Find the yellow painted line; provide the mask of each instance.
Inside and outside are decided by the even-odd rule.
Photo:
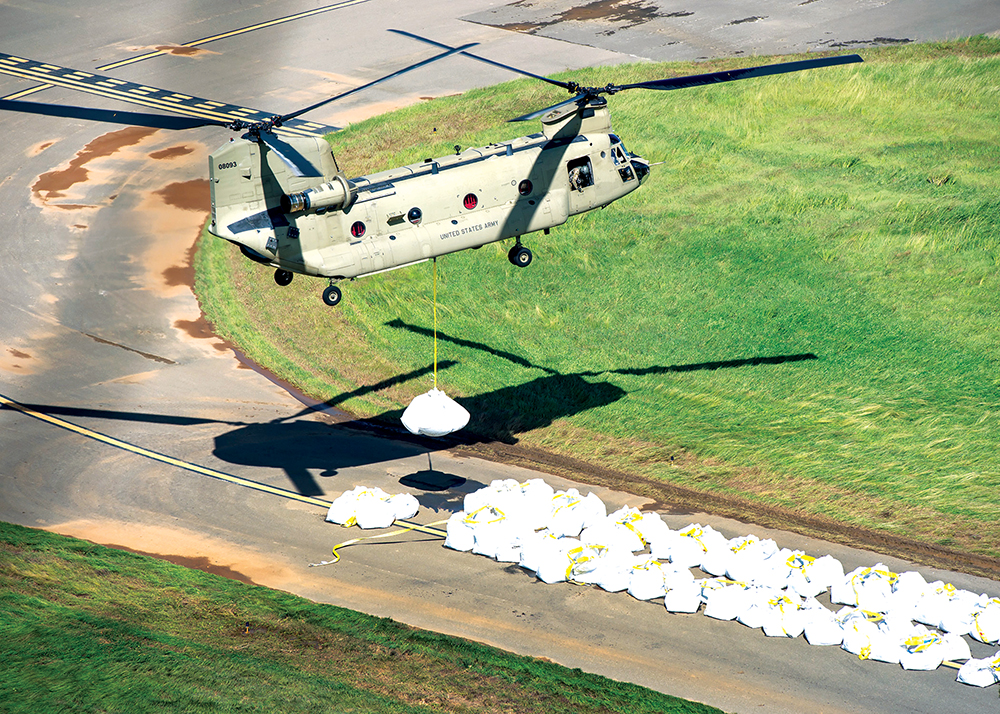
[[[49,84],[43,84],[3,97],[3,99],[10,100],[16,100],[24,97],[53,87],[55,85]]]
[[[333,4],[241,28],[182,44],[181,47],[196,47],[200,45],[283,24],[323,13],[364,3],[369,0],[346,0],[346,1]],[[170,50],[159,50],[98,67],[97,69],[103,71],[118,68],[123,66],[170,53]]]
[[[288,490],[270,486],[238,477],[152,451],[38,411],[0,395],[0,404],[29,416],[83,436],[147,458],[190,471],[273,495],[295,500],[329,509],[331,502],[299,494]]]
[[[38,81],[108,98],[116,99],[148,107],[202,119],[211,119],[228,123],[235,117],[243,118],[250,114],[266,116],[263,112],[251,109],[242,109],[247,113],[229,112],[221,112],[207,109],[202,105],[180,105],[168,103],[158,97],[149,97],[136,88],[120,89],[116,85],[127,85],[127,82],[110,78],[93,82],[85,82],[70,76],[57,76],[42,74],[35,74],[34,68],[0,66],[0,73],[25,79]],[[294,127],[282,127],[281,131],[292,135],[317,136],[312,132]]]
[[[171,97],[183,100],[192,99],[191,95],[186,95],[178,93],[171,93],[170,95]]]

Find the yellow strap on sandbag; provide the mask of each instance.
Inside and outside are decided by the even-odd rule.
[[[904,647],[911,653],[917,653],[925,651],[935,644],[943,642],[943,639],[936,633],[930,633],[923,635],[916,635],[909,638],[904,641]]]
[[[860,649],[858,656],[860,660],[866,660],[870,658],[871,654],[871,645],[866,645]]]
[[[336,545],[332,549],[333,560],[310,563],[308,567],[318,567],[336,563],[340,561],[340,557],[338,549],[367,540],[388,537],[401,534],[412,531],[418,531],[433,535],[440,537],[446,537],[447,534],[432,527],[447,523],[447,520],[442,520],[425,525],[409,523],[407,527],[386,533],[356,538]]]
[[[465,516],[464,521],[467,524],[474,525],[480,523],[476,518],[479,513],[488,510],[498,517],[484,522],[487,523],[495,523],[504,520],[506,517],[502,510],[491,505],[486,505]]]
[[[704,534],[703,529],[693,525],[678,534],[680,535],[691,538],[700,544],[704,552],[707,552],[707,547],[701,538]]]
[[[749,537],[745,537],[739,545],[730,548],[731,552],[736,553],[740,552],[745,548],[754,543],[758,541]]]

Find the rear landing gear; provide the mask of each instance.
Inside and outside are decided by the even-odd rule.
[[[277,269],[274,274],[274,279],[276,284],[283,287],[289,285],[292,281],[293,277],[293,273],[289,271],[281,269]]]
[[[522,268],[527,267],[531,263],[533,256],[532,252],[526,247],[521,244],[518,238],[516,244],[512,247],[508,253],[508,260],[514,265]]]
[[[325,304],[332,307],[338,305],[342,299],[342,291],[336,286],[331,284],[323,291],[322,298]]]

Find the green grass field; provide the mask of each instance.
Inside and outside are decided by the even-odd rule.
[[[465,712],[570,713],[596,712],[694,714],[720,711],[657,692],[455,638],[410,628],[393,621],[309,601],[286,593],[248,585],[154,559],[0,522],[0,712],[35,714],[54,712],[351,712],[376,713]]]
[[[673,92],[626,92],[610,98],[614,125],[631,151],[660,162],[640,191],[543,235],[526,236],[536,261],[525,271],[507,263],[503,243],[439,260],[440,359],[455,362],[439,374],[441,388],[464,401],[474,417],[469,429],[485,437],[520,442],[634,474],[991,555],[1000,553],[1000,42],[982,38],[862,51],[866,63]],[[306,391],[362,416],[396,417],[412,397],[431,387],[432,265],[428,264],[347,284],[342,306],[327,310],[318,297],[324,283],[300,278],[284,289],[223,241],[207,240],[197,255],[197,292],[209,319],[253,358]],[[339,161],[352,176],[538,130],[536,125],[505,125],[504,120],[562,98],[546,84],[522,80],[378,117],[330,137]],[[749,60],[699,64],[644,64],[573,72],[562,77],[597,85],[732,68]],[[402,376],[390,387],[374,391],[358,388]]]

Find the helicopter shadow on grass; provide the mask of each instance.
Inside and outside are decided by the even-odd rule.
[[[321,476],[332,476],[344,469],[361,467],[402,459],[452,446],[497,441],[516,443],[516,434],[547,426],[555,420],[614,402],[625,395],[624,389],[602,382],[591,382],[579,376],[548,375],[523,384],[457,400],[471,413],[472,419],[466,430],[441,440],[413,437],[400,426],[401,409],[392,410],[371,418],[331,424],[297,418],[346,401],[347,395],[342,395],[316,408],[307,408],[284,419],[241,426],[216,437],[213,455],[226,462],[245,466],[283,469],[299,494],[319,496],[325,492],[312,473],[318,470]],[[462,485],[466,479],[434,469],[429,460],[428,467],[402,477],[400,484],[426,491],[449,491]]]
[[[325,492],[312,473],[318,471],[320,477],[334,476],[343,469],[361,467],[426,454],[429,466],[402,477],[399,484],[426,492],[442,494],[421,505],[451,511],[461,492],[482,484],[464,483],[464,478],[435,469],[430,454],[443,448],[494,442],[516,444],[519,434],[546,427],[558,420],[617,402],[628,394],[626,390],[599,377],[612,374],[640,376],[780,364],[818,359],[814,353],[780,355],[676,365],[623,368],[562,374],[548,367],[535,365],[520,355],[492,348],[486,344],[454,337],[439,331],[437,339],[484,352],[526,368],[540,370],[544,375],[527,382],[456,400],[470,412],[471,420],[466,429],[441,439],[413,437],[400,426],[401,409],[390,410],[369,419],[357,419],[331,425],[298,417],[344,403],[353,397],[363,396],[431,374],[431,365],[353,390],[279,420],[241,426],[215,438],[214,455],[224,461],[242,465],[283,469],[299,494],[320,496]],[[396,320],[386,325],[433,338],[433,330]],[[440,372],[458,364],[453,361],[443,361],[437,366]]]

